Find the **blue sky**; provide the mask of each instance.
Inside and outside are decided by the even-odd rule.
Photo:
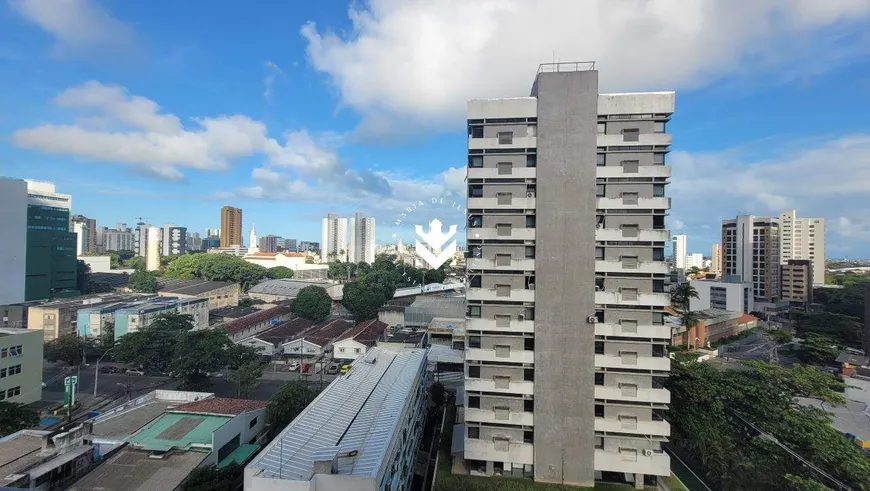
[[[449,224],[462,215],[449,204],[462,199],[465,153],[464,109],[467,98],[527,95],[539,62],[596,59],[603,91],[677,90],[677,112],[668,130],[674,134],[670,228],[689,234],[689,251],[708,253],[722,219],[741,213],[773,214],[795,207],[801,215],[827,218],[828,257],[870,255],[870,17],[868,0],[764,0],[745,5],[725,0],[526,1],[522,0],[373,0],[353,3],[262,1],[250,5],[228,0],[212,0],[204,10],[199,2],[94,0],[7,0],[0,3],[0,175],[49,180],[73,197],[73,209],[107,226],[144,216],[153,224],[171,222],[198,231],[219,225],[219,208],[227,204],[244,208],[245,229],[255,222],[260,235],[270,233],[306,240],[320,240],[320,218],[330,211],[349,214],[359,209],[378,218],[378,242],[414,238],[409,222],[393,225],[403,209],[419,199],[430,203],[412,215],[420,223],[436,215]],[[444,198],[445,205],[431,206],[431,198]]]

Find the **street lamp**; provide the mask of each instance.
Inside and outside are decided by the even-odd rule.
[[[115,345],[110,348],[97,360],[96,365],[95,373],[94,388],[94,397],[97,397],[98,382],[100,370],[99,372],[99,365],[103,358],[111,351],[117,347],[117,345]]]

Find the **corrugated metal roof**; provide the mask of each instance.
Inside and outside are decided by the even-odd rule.
[[[338,474],[374,477],[378,475],[405,406],[411,399],[410,395],[416,388],[417,375],[426,367],[426,349],[389,349],[376,347],[354,362],[349,373],[336,379],[262,452],[246,468],[261,471],[258,475],[263,477],[307,481],[313,477],[313,465],[316,454],[330,447],[338,447],[341,455],[353,451],[359,452],[353,457],[339,457]]]
[[[257,284],[250,289],[248,293],[259,294],[265,294],[292,297],[295,298],[300,290],[308,286],[319,286],[325,289],[331,285],[329,282],[312,282],[300,281],[289,279],[277,279],[273,280],[267,280]]]

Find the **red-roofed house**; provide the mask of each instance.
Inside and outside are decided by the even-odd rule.
[[[289,306],[281,305],[252,313],[217,326],[217,328],[223,329],[235,344],[247,338],[271,328],[293,317]]]
[[[244,399],[224,398],[213,397],[203,399],[196,401],[183,404],[167,410],[167,412],[194,413],[198,413],[222,416],[236,416],[245,412],[262,410],[268,405],[268,401],[264,401]]]
[[[272,356],[278,354],[282,354],[282,345],[287,341],[295,338],[313,328],[314,324],[312,321],[298,317],[286,322],[285,322],[242,340],[238,344],[255,347],[262,356]]]
[[[323,324],[314,330],[305,333],[287,342],[282,344],[284,355],[296,356],[317,357],[324,353],[333,341],[348,332],[353,326],[353,322],[343,319],[333,319]]]
[[[387,328],[387,324],[377,319],[372,319],[359,323],[352,329],[339,338],[333,345],[333,359],[353,360],[365,354],[368,349],[376,344],[378,340],[385,340],[385,332]]]

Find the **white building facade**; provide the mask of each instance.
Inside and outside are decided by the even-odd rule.
[[[744,313],[755,311],[753,289],[752,282],[733,282],[718,280],[690,280],[690,284],[698,292],[698,298],[691,298],[689,306],[690,310],[695,311],[707,310],[712,308]]]
[[[704,269],[705,265],[703,254],[699,253],[693,253],[691,254],[687,254],[685,257],[684,265],[687,270],[695,267],[699,269]]]
[[[350,221],[350,234],[348,256],[348,261],[355,263],[364,262],[370,264],[374,262],[376,252],[375,229],[375,218],[371,217],[366,217],[363,213],[357,212]]]
[[[0,305],[17,303],[25,301],[26,254],[27,240],[27,208],[28,196],[27,183],[23,180],[4,178],[0,178],[0,211],[0,228],[3,232],[3,239],[0,243],[0,279]]]
[[[674,259],[674,267],[677,269],[687,269],[686,263],[687,251],[687,234],[679,234],[672,237],[672,251]]]
[[[147,230],[146,263],[146,271],[157,271],[160,267],[160,241],[161,229],[157,227],[149,227]]]
[[[322,220],[321,262],[339,261],[343,262],[347,260],[348,245],[347,236],[347,228],[348,223],[347,218],[338,217],[335,213],[329,213],[327,217]]]
[[[825,242],[826,227],[824,218],[798,218],[795,209],[780,214],[779,218],[780,226],[780,265],[786,265],[790,259],[807,260],[812,261],[813,277],[813,284],[822,286],[825,282],[825,263],[826,259]]]

